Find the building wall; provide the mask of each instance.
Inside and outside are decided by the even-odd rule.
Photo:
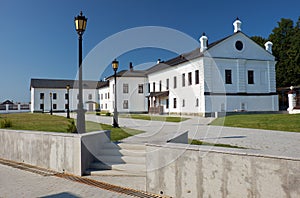
[[[155,93],[160,91],[160,80],[162,83],[162,89],[161,91],[169,91],[169,109],[166,108],[166,103],[163,99],[160,104],[164,106],[164,113],[195,113],[204,112],[203,92],[204,87],[203,74],[204,76],[202,60],[196,59],[182,64],[178,66],[171,67],[162,71],[156,72],[148,75],[150,86],[150,91],[154,93],[153,84],[155,81]],[[199,72],[199,84],[195,84],[195,72],[197,69]],[[192,82],[189,86],[189,72],[191,75]],[[167,90],[166,79],[169,79],[169,89]],[[183,87],[183,78],[182,74],[185,74],[185,84]],[[176,88],[174,88],[174,77],[176,77]],[[176,100],[176,107],[175,109],[174,102],[174,97]],[[196,105],[196,101],[198,98],[198,105]]]
[[[149,111],[148,110],[148,102],[146,98],[148,86],[147,88],[147,78],[143,77],[118,77],[117,80],[117,106],[118,112],[123,113],[136,112],[140,112],[140,113]],[[110,112],[113,112],[114,96],[114,80],[112,77],[110,80],[109,87],[111,98],[111,102],[112,106],[111,107]],[[123,93],[123,88],[124,84],[128,84],[128,93]],[[143,85],[143,93],[138,93],[138,85]],[[126,108],[126,101],[128,101],[128,108]]]
[[[57,98],[53,100],[53,94],[52,96],[52,104],[57,106],[55,110],[53,107],[53,111],[66,111],[67,98],[66,100],[65,95],[67,93],[67,89],[59,89],[55,88],[51,89],[41,88],[31,88],[31,104],[32,106],[31,111],[34,112],[39,112],[43,111],[40,108],[40,104],[44,104],[44,108],[45,112],[49,112],[51,107],[50,103],[50,93],[54,94],[55,92],[57,96]],[[94,111],[96,107],[95,103],[99,103],[98,96],[98,91],[95,89],[84,89],[83,91],[83,95],[84,109],[89,110],[90,110],[90,105],[91,103]],[[77,109],[78,99],[77,101],[78,89],[70,89],[70,97],[69,95],[70,103],[70,110],[73,111]],[[44,100],[40,98],[40,93],[44,93]]]
[[[276,197],[299,197],[300,191],[300,172],[299,174],[300,159],[284,158],[257,154],[238,149],[220,148],[205,146],[190,145],[189,147],[181,144],[174,144],[160,145],[148,144],[146,148],[146,158],[147,166],[146,186],[147,192],[175,197]]]
[[[110,93],[110,89],[108,85],[107,87],[100,88],[98,91],[99,95],[99,99],[100,109],[101,111],[105,111],[112,112],[113,110],[113,106],[112,102],[113,102],[112,98],[113,96],[111,91]]]

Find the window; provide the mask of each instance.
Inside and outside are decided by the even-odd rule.
[[[115,84],[113,84],[113,95],[115,92]]]
[[[196,98],[196,107],[200,106],[199,105],[199,100],[200,99]]]
[[[44,108],[44,104],[40,104],[40,109],[43,110]]]
[[[182,107],[185,107],[185,99],[183,99],[182,102]]]
[[[107,99],[107,93],[105,93],[105,99]]]
[[[161,93],[162,89],[162,81],[159,81],[159,90]]]
[[[248,70],[248,84],[254,84],[254,71],[252,70]]]
[[[124,100],[123,103],[123,109],[128,109],[128,100]]]
[[[105,109],[107,109],[107,103],[105,103]]]
[[[241,109],[242,111],[246,110],[246,104],[245,103],[241,103]]]
[[[65,98],[67,101],[68,97],[68,93],[65,94]]]
[[[123,93],[128,93],[129,88],[128,84],[123,84]]]
[[[174,76],[174,89],[177,88],[177,78],[178,77]]]
[[[199,70],[196,70],[195,73],[195,84],[199,84]]]
[[[155,92],[155,82],[153,82],[153,92]]]
[[[225,70],[225,83],[228,84],[232,84],[232,74],[231,70]]]
[[[56,100],[57,98],[57,93],[53,93],[53,100]]]
[[[190,71],[188,74],[188,85],[192,85],[192,73]]]
[[[65,109],[68,109],[68,104],[65,104]]]
[[[138,93],[143,93],[143,84],[139,84],[138,87]]]
[[[57,104],[53,104],[53,109],[57,109]]]
[[[235,46],[237,50],[241,51],[243,48],[243,43],[240,41],[236,41]]]
[[[101,100],[103,100],[103,94],[101,94]]]
[[[44,99],[44,93],[40,93],[40,99]]]
[[[103,109],[103,104],[101,104],[101,109]]]
[[[148,93],[150,93],[150,83],[147,83],[148,89]]]
[[[173,98],[173,107],[174,109],[177,108],[177,99],[175,98]]]
[[[170,108],[169,107],[169,99],[166,99],[166,109]]]
[[[185,87],[185,73],[183,73],[182,76],[182,87]]]
[[[166,79],[166,90],[169,90],[169,79]]]
[[[109,100],[110,96],[109,91],[107,94],[107,97]]]
[[[98,100],[100,100],[100,94],[98,94]]]
[[[221,105],[221,112],[225,112],[225,104],[223,102]]]
[[[89,94],[88,97],[89,100],[92,100],[92,94]]]

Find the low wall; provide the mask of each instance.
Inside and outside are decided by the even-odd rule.
[[[101,147],[102,143],[110,141],[110,132],[108,131],[94,132],[82,134],[55,133],[49,132],[22,131],[0,129],[0,158],[2,158],[14,161],[21,162],[61,172],[71,173],[77,175],[83,175],[85,171],[89,166],[89,165],[94,159],[93,154],[98,152]]]
[[[245,150],[220,148],[220,149],[209,147],[192,145],[174,144],[170,143],[165,145],[160,145],[148,144],[146,148],[147,176],[146,184],[147,192],[166,195],[174,197],[271,197],[299,197],[300,191],[300,159],[294,159],[282,158],[271,156],[261,156],[261,155],[245,153]]]

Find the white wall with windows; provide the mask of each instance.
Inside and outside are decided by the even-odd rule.
[[[147,79],[146,77],[117,77],[117,108],[118,112],[123,113],[127,113],[131,112],[138,113],[143,113],[148,112],[148,101],[146,97],[148,88]],[[114,84],[114,79],[113,77],[109,79],[110,83],[109,84],[109,89],[111,97],[110,98],[111,105],[108,110],[111,112],[115,111],[114,110],[114,99],[115,95],[114,90],[115,82]]]
[[[53,112],[62,112],[67,110],[67,91],[66,89],[56,88],[36,88],[32,87],[31,90],[31,111],[34,112],[42,112],[44,109],[44,112],[50,112],[51,107],[51,103],[50,92],[52,95],[52,108]],[[83,97],[84,109],[88,111],[94,111],[96,108],[96,103],[99,103],[97,96],[98,96],[98,91],[95,89],[84,89],[83,92]],[[69,92],[70,111],[74,111],[77,109],[78,99],[78,89],[70,89]]]

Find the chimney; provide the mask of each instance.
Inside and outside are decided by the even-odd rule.
[[[264,44],[265,46],[265,50],[272,54],[272,49],[273,43],[269,41],[268,41]]]
[[[158,59],[157,62],[157,64],[161,63],[161,59]]]
[[[241,26],[242,22],[240,21],[238,17],[237,17],[234,23],[233,22],[234,29],[234,33],[241,31]]]
[[[205,34],[206,33],[203,33],[199,40],[200,40],[200,52],[202,52],[207,49],[208,45],[208,39]]]
[[[131,61],[129,64],[129,70],[132,71],[133,71],[133,65]]]

